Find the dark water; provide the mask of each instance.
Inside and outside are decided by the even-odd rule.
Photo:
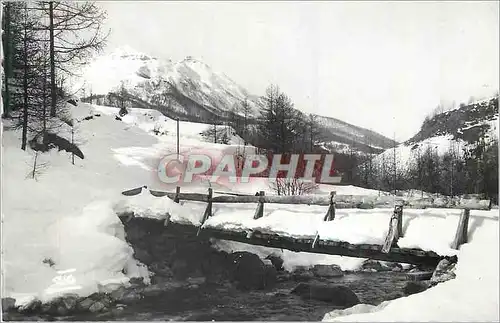
[[[289,292],[299,283],[290,281],[278,283],[273,290],[245,292],[239,291],[229,286],[225,287],[217,286],[201,286],[196,289],[186,289],[167,292],[157,296],[147,297],[131,305],[126,306],[119,310],[115,308],[106,313],[96,314],[88,314],[68,317],[52,318],[63,320],[122,320],[133,321],[150,320],[167,321],[171,320],[180,321],[311,321],[321,320],[326,313],[335,309],[330,303],[308,299],[304,299]],[[406,281],[405,275],[401,273],[386,272],[384,273],[363,273],[347,274],[343,277],[327,279],[314,279],[309,282],[322,283],[333,283],[340,284],[350,287],[358,296],[362,303],[377,305],[386,300],[394,299],[403,296],[402,290]]]

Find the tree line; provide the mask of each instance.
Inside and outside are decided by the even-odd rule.
[[[373,159],[361,159],[356,168],[352,184],[368,188],[395,192],[405,190],[418,190],[423,197],[423,192],[435,193],[450,196],[456,196],[466,194],[477,194],[484,198],[491,199],[494,203],[498,203],[498,140],[494,139],[487,143],[482,135],[477,143],[463,147],[451,141],[448,150],[441,154],[435,146],[418,144],[412,147],[412,155],[406,164],[401,164],[396,148],[392,149],[387,153],[378,156],[376,164]]]
[[[448,152],[438,153],[437,148],[430,145],[415,145],[412,149],[412,156],[407,164],[401,164],[397,149],[392,149],[377,157],[376,152],[361,153],[355,150],[354,142],[350,145],[348,153],[335,153],[334,173],[343,175],[342,181],[353,185],[396,193],[403,190],[416,190],[452,196],[467,194],[479,194],[497,203],[498,197],[498,140],[487,142],[483,134],[477,144],[459,147],[451,141]],[[264,98],[265,104],[261,109],[261,116],[257,125],[247,123],[249,112],[248,102],[243,101],[243,117],[228,122],[245,141],[260,149],[261,153],[278,154],[285,154],[280,162],[289,163],[289,154],[326,153],[318,144],[322,141],[320,128],[314,115],[307,115],[295,109],[292,100],[275,85],[270,85],[266,90]],[[215,142],[227,142],[221,138],[222,132],[217,133],[217,129],[209,130],[206,135],[215,137]],[[278,184],[277,191],[288,191],[292,186],[296,187],[298,183]],[[322,166],[320,161],[315,167],[315,176]],[[267,175],[269,169],[261,173],[262,177]],[[297,169],[297,177],[300,177],[301,169]],[[303,159],[298,164],[304,166]]]
[[[96,4],[89,2],[57,1],[31,1],[29,2],[4,2],[2,10],[2,38],[4,54],[3,105],[4,109],[1,117],[15,120],[15,126],[22,129],[21,149],[26,150],[27,143],[39,150],[47,149],[51,145],[59,145],[63,139],[56,134],[64,123],[73,126],[73,121],[66,111],[68,102],[76,103],[71,97],[68,81],[70,77],[77,75],[78,69],[86,63],[94,53],[99,51],[103,48],[108,34],[102,31],[102,25],[107,15]]]

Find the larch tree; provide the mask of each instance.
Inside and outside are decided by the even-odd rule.
[[[42,11],[48,20],[48,23],[43,26],[44,30],[48,31],[49,52],[50,58],[50,91],[51,95],[50,106],[50,116],[55,117],[57,112],[58,96],[57,80],[62,79],[57,76],[62,74],[71,75],[76,75],[76,70],[87,62],[91,58],[93,54],[102,50],[105,44],[109,32],[103,32],[102,27],[106,17],[106,13],[93,2],[53,1],[39,1],[32,9]]]

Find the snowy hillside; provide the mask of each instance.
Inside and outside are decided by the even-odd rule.
[[[423,140],[434,137],[450,135],[456,140],[460,140],[472,144],[478,142],[480,137],[484,136],[486,140],[498,138],[498,133],[497,129],[498,121],[498,96],[493,98],[472,103],[453,110],[447,111],[437,115],[430,119],[424,121],[420,131],[413,137],[406,142],[407,144],[416,143]]]
[[[80,95],[106,95],[111,92],[118,92],[122,81],[129,93],[154,106],[165,106],[183,116],[194,116],[203,111],[216,116],[225,115],[229,110],[234,108],[238,113],[243,114],[242,103],[247,98],[250,109],[250,117],[258,115],[258,109],[261,103],[259,98],[250,94],[244,89],[224,74],[213,71],[208,65],[189,56],[180,62],[173,62],[169,60],[160,60],[124,46],[108,55],[98,57],[84,71],[82,79],[75,84],[75,89],[83,89]]]
[[[122,83],[126,91],[126,95],[131,107],[155,109],[172,118],[180,118],[181,120],[208,123],[220,123],[233,117],[233,113],[244,115],[243,103],[246,98],[249,108],[247,119],[250,124],[255,123],[265,102],[257,95],[251,94],[224,74],[214,71],[206,64],[190,56],[179,62],[158,59],[124,46],[110,54],[98,57],[86,67],[81,78],[76,81],[74,87],[81,97],[94,97],[93,102],[103,105],[116,105],[109,93],[119,93]],[[345,152],[344,145],[358,151],[378,153],[385,149],[393,146],[393,141],[377,133],[333,118],[318,116],[319,129],[325,148],[338,152]]]
[[[316,116],[318,123],[323,129],[323,139],[325,148],[333,147],[335,151],[347,153],[351,147],[354,151],[358,151],[375,154],[379,153],[388,148],[394,147],[395,141],[373,131],[352,125],[340,120],[334,118],[321,116]]]
[[[498,102],[498,96],[489,100],[485,100],[437,115],[423,123],[420,131],[413,137],[404,143],[397,146],[395,151],[390,149],[375,157],[374,162],[377,164],[388,163],[392,162],[394,155],[397,160],[397,166],[399,170],[403,170],[421,154],[428,147],[432,148],[441,156],[448,152],[452,151],[459,155],[465,147],[474,147],[482,140],[487,144],[494,140],[498,140],[499,123]]]

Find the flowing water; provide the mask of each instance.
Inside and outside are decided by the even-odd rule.
[[[99,314],[86,314],[53,318],[39,318],[55,320],[103,320],[149,321],[153,320],[164,321],[280,321],[320,321],[326,313],[337,308],[326,302],[302,298],[289,292],[299,283],[292,281],[286,281],[277,284],[272,290],[243,292],[229,286],[203,285],[196,289],[177,289],[173,292],[165,292],[160,295],[147,297],[127,306],[119,310],[115,308],[107,312]],[[386,300],[394,299],[403,296],[402,290],[407,280],[403,273],[384,272],[380,273],[353,273],[337,278],[313,278],[310,283],[340,284],[350,287],[358,296],[362,303],[377,305]]]

